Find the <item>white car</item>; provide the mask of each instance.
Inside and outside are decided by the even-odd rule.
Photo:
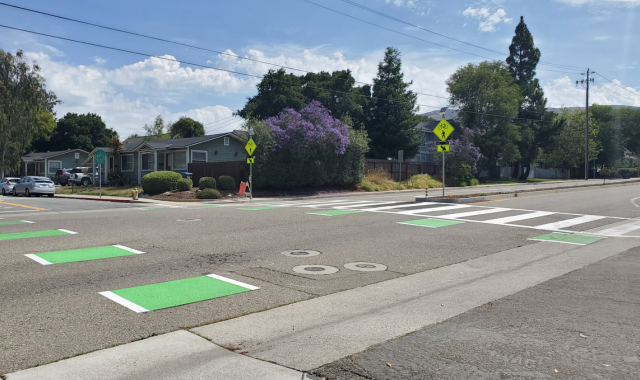
[[[18,183],[14,185],[12,192],[13,196],[17,196],[18,194],[22,194],[26,197],[29,197],[34,194],[37,198],[41,195],[48,195],[49,197],[53,197],[55,193],[55,186],[52,180],[48,178],[44,177],[37,177],[25,176]]]
[[[0,180],[0,184],[1,194],[4,196],[12,193],[12,192],[14,185],[20,181],[20,178],[14,177],[6,177],[1,179]]]

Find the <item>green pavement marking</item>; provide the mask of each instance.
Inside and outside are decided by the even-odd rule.
[[[65,230],[47,230],[43,231],[24,232],[14,233],[10,233],[0,234],[0,240],[8,240],[29,238],[44,237],[64,235],[73,234],[77,234],[77,233]]]
[[[173,307],[255,290],[260,288],[213,274],[204,276],[128,288],[99,293],[110,299],[137,312],[142,312]]]
[[[8,221],[4,222],[0,222],[0,226],[9,225],[27,224],[31,224],[34,222],[24,221]]]
[[[543,235],[528,239],[528,240],[557,242],[564,243],[580,245],[586,245],[604,239],[603,237],[592,236],[586,235],[573,234],[561,233],[555,232]]]
[[[434,228],[443,227],[460,224],[463,224],[463,222],[435,219],[428,218],[424,219],[417,220],[404,222],[397,222],[400,224],[404,224],[417,226]]]
[[[340,210],[325,210],[327,211],[311,212],[307,214],[319,215],[334,216],[352,214],[356,213],[360,213],[361,211]]]
[[[140,251],[119,245],[115,245],[111,246],[107,246],[81,249],[68,250],[24,255],[44,265],[76,262],[133,255],[145,253]]]
[[[278,206],[260,206],[262,207],[257,207],[241,208],[241,210],[262,210],[273,209],[282,208]]]

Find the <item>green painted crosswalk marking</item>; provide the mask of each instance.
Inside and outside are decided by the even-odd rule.
[[[77,233],[65,230],[46,230],[44,231],[22,232],[14,233],[10,233],[0,234],[0,240],[8,240],[29,238],[44,237],[64,235],[73,234]]]
[[[108,246],[68,250],[24,255],[44,265],[76,262],[118,257],[145,253],[140,251],[119,245],[115,245],[111,246]]]
[[[0,222],[0,226],[9,225],[27,224],[31,224],[34,222],[24,221],[8,221],[4,222]]]
[[[603,237],[592,236],[586,235],[577,234],[559,233],[556,232],[547,234],[528,239],[528,240],[545,241],[557,242],[564,243],[580,245],[586,245],[604,239]]]
[[[260,206],[262,207],[257,207],[241,208],[241,210],[261,210],[274,209],[281,208],[277,206]]]
[[[435,228],[448,226],[460,224],[463,224],[463,222],[435,219],[428,218],[424,219],[417,220],[404,222],[397,222],[400,224],[404,224],[417,226]]]
[[[341,210],[325,210],[327,211],[311,212],[307,214],[310,214],[319,215],[334,216],[352,214],[356,213],[360,213],[361,211]]]
[[[260,288],[214,274],[210,275],[128,288],[99,293],[116,302],[137,312],[142,312],[173,307],[255,290]]]

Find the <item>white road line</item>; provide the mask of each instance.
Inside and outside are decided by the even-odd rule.
[[[125,246],[119,245],[113,245],[114,247],[122,249],[133,253],[139,254],[143,254],[146,252],[144,252],[130,248]]]
[[[561,243],[565,244],[578,245],[583,246],[587,244],[582,243],[578,243],[562,241],[552,240],[548,240],[532,238],[528,238],[527,240],[536,241],[546,242]]]
[[[386,202],[374,202],[351,205],[343,206],[337,206],[333,208],[335,209],[345,209],[353,207],[357,207],[370,206],[382,205],[396,203],[398,202],[395,202],[388,201]]]
[[[206,276],[223,281],[236,285],[252,290],[257,290],[261,288],[256,286],[255,286],[238,281],[214,274],[208,274],[210,275],[206,275]]]
[[[557,230],[577,225],[606,218],[605,216],[585,215],[580,217],[558,222],[550,223],[542,225],[537,226],[533,227],[537,229],[550,230]]]
[[[471,207],[472,206],[455,204],[456,205],[451,205],[439,207],[434,207],[415,210],[396,212],[396,214],[407,215],[414,215],[423,213],[443,211],[453,210],[463,208]]]
[[[356,206],[368,202],[366,201],[338,201],[340,202],[324,203],[319,203],[309,204],[301,206],[302,207],[312,207],[314,208],[322,206],[333,206],[341,204],[350,204]]]
[[[465,217],[481,215],[494,213],[508,211],[510,210],[507,208],[495,208],[493,209],[487,209],[483,210],[460,213],[438,216],[438,218],[450,219],[465,218]]]
[[[640,199],[640,197],[636,197],[638,198],[634,198],[629,201],[636,207],[640,207],[640,205],[638,205],[635,201],[638,199]]]
[[[149,311],[141,306],[136,304],[121,297],[110,291],[106,291],[104,292],[99,292],[99,294],[129,309],[138,313],[148,312]]]
[[[21,222],[31,224],[35,224],[36,222],[24,220],[21,220]]]
[[[51,265],[52,263],[34,254],[25,254],[25,256],[43,265]]]
[[[70,234],[78,234],[78,232],[71,231],[64,229],[58,229],[58,231],[64,232]]]
[[[640,220],[634,219],[627,223],[606,229],[598,231],[597,234],[613,236],[622,236],[627,233],[640,229]]]
[[[367,211],[380,211],[389,209],[393,209],[411,207],[416,207],[429,205],[422,202],[419,203],[415,202],[406,202],[406,204],[404,203],[398,204],[391,206],[387,206],[375,208],[367,209]],[[439,203],[433,203],[432,206],[434,206]]]
[[[538,211],[530,213],[521,215],[519,215],[495,219],[484,221],[481,223],[498,224],[505,224],[517,221],[536,218],[551,215],[556,213],[552,212]]]

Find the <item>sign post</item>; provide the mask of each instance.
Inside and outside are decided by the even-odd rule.
[[[253,164],[255,159],[252,156],[255,149],[257,147],[255,143],[252,139],[253,133],[254,132],[250,131],[250,138],[245,146],[245,149],[249,155],[247,159],[247,163],[249,163],[250,167],[249,183],[250,201],[251,202],[253,198],[253,194],[252,171]]]
[[[401,191],[402,171],[403,152],[403,150],[399,150],[398,153],[399,171],[399,191]]]
[[[443,118],[434,129],[433,133],[444,143],[453,131],[454,129],[444,118],[444,113]],[[438,152],[442,152],[443,156],[442,163],[442,179],[443,199],[445,196],[445,153],[450,151],[450,144],[439,144],[437,150]]]
[[[99,175],[100,197],[101,199],[101,184],[102,172],[101,174],[102,165],[105,164],[105,155],[106,157],[104,150],[100,149],[98,149],[95,154],[95,159],[99,169]],[[95,178],[91,179],[95,181]]]

